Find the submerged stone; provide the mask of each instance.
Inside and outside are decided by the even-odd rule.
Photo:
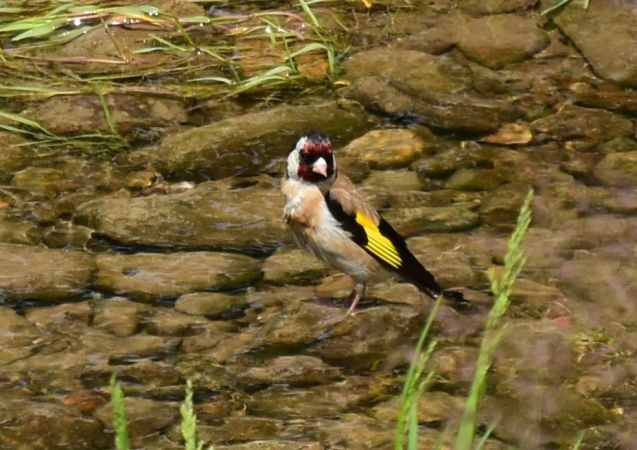
[[[596,74],[609,81],[618,83],[625,86],[637,87],[637,37],[634,33],[634,26],[637,19],[637,7],[633,2],[621,0],[605,0],[591,3],[585,10],[580,4],[571,2],[556,15],[553,20],[564,34],[571,40],[592,66]],[[612,48],[618,51],[609,51],[608,42],[613,42]]]
[[[148,302],[164,297],[173,297],[190,292],[206,290],[230,289],[249,285],[261,277],[261,267],[258,261],[247,256],[217,252],[175,252],[168,254],[141,253],[132,255],[98,255],[97,260],[98,269],[95,282],[99,288],[119,294],[125,294]]]
[[[358,138],[352,141],[338,152],[341,154],[366,161],[371,169],[383,169],[403,167],[423,155],[426,151],[426,145],[423,138],[413,131],[406,129],[388,129],[384,130],[373,130]]]
[[[320,278],[329,272],[329,268],[321,261],[308,251],[297,249],[279,249],[265,261],[263,268],[264,274],[264,281],[269,283],[281,285],[290,284],[307,284]]]
[[[86,289],[96,269],[94,258],[90,255],[78,251],[52,250],[40,247],[12,244],[0,244],[0,294],[13,299],[63,300],[77,295]]]
[[[605,185],[614,186],[637,186],[637,151],[627,151],[627,152],[607,154],[599,163],[594,170],[595,177]]]
[[[283,200],[277,186],[255,186],[232,190],[220,189],[213,181],[180,193],[130,198],[123,198],[116,196],[99,198],[82,204],[76,214],[76,220],[92,228],[113,240],[131,245],[201,249],[206,248],[259,249],[277,246],[289,239],[282,217]]]

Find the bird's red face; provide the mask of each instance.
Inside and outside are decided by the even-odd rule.
[[[334,175],[335,165],[333,150],[331,142],[327,136],[317,133],[312,133],[303,137],[297,145],[298,151],[298,168],[297,173],[299,178],[307,182],[316,183],[324,181],[330,178]]]

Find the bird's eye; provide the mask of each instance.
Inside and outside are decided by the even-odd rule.
[[[301,160],[307,160],[309,156],[309,153],[307,151],[303,150],[301,150],[299,154]]]

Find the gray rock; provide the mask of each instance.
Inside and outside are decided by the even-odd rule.
[[[277,246],[289,239],[282,217],[283,200],[277,186],[270,186],[266,189],[258,187],[230,190],[220,189],[213,181],[180,193],[132,198],[109,197],[101,198],[82,204],[77,211],[77,220],[116,241],[131,245],[138,245],[200,249],[205,248],[243,248],[260,249]]]
[[[143,253],[131,255],[98,255],[97,260],[98,271],[95,282],[99,288],[121,294],[127,294],[144,301],[152,301],[162,297],[175,297],[181,294],[210,289],[229,289],[244,286],[254,282],[261,277],[261,267],[257,260],[246,256],[217,252],[176,252],[168,254]]]
[[[62,300],[77,295],[87,288],[96,268],[94,258],[87,254],[76,251],[54,250],[39,247],[9,244],[0,244],[0,289],[1,294],[13,299]]]
[[[173,176],[189,179],[194,174],[199,174],[214,178],[257,173],[277,160],[284,158],[300,136],[312,129],[317,129],[331,136],[336,142],[354,137],[364,131],[366,124],[366,118],[362,110],[353,103],[315,102],[297,106],[279,106],[263,111],[232,117],[216,123],[193,129],[165,138],[158,149],[153,153],[155,161],[160,170]]]
[[[637,38],[634,33],[634,26],[637,19],[637,8],[633,2],[618,0],[607,0],[600,2],[592,2],[587,10],[577,3],[572,2],[556,15],[553,20],[564,34],[572,41],[600,77],[625,86],[637,87]],[[609,50],[608,42],[612,42],[612,46]]]

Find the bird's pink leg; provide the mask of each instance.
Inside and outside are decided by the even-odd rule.
[[[354,311],[358,303],[363,297],[366,289],[366,285],[361,283],[357,283],[354,289],[350,295],[351,300],[351,304],[347,312],[345,317],[347,317],[354,314]]]

